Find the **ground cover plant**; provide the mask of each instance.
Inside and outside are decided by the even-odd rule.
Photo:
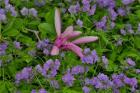
[[[0,0],[0,93],[140,93],[140,24],[140,0]]]

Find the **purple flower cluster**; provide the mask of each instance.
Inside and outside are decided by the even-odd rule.
[[[108,10],[110,15],[111,20],[114,21],[115,21],[118,15],[113,8],[109,8]]]
[[[17,73],[15,79],[16,79],[16,83],[19,84],[21,80],[23,80],[28,81],[32,79],[34,75],[33,74],[32,67],[25,67],[25,69],[24,67],[22,71]]]
[[[137,64],[130,58],[127,58],[126,61],[128,65],[133,67]]]
[[[63,82],[69,86],[72,86],[74,82],[75,79],[73,75],[71,73],[69,68],[67,72],[62,78]]]
[[[5,3],[5,7],[6,11],[11,13],[11,15],[16,17],[17,15],[17,11],[16,13],[15,7],[14,7],[10,4]]]
[[[104,7],[113,8],[116,6],[115,1],[116,0],[96,0],[97,3],[100,7]]]
[[[107,60],[106,56],[102,56],[102,60],[103,64],[105,67],[106,69],[108,66],[108,58]]]
[[[5,42],[4,43],[0,43],[0,56],[5,55],[8,44]]]
[[[52,46],[53,45],[49,43],[51,42],[47,39],[40,41],[37,43],[37,48],[41,50],[42,50],[45,55],[49,55],[50,54],[50,50]]]
[[[78,26],[83,27],[83,20],[82,22],[79,18],[76,23],[78,24],[76,25],[80,25]]]
[[[16,49],[21,49],[21,45],[20,42],[16,41],[13,42]]]
[[[38,92],[34,89],[30,92],[32,93],[49,93],[43,88],[41,88]]]
[[[136,0],[122,0],[122,3],[125,5],[127,5],[132,3]]]
[[[5,10],[0,8],[0,22],[4,22],[6,19]]]
[[[96,63],[99,59],[97,54],[96,51],[97,50],[90,51],[89,47],[88,49],[87,47],[84,51],[84,55],[85,55],[82,59],[82,63],[92,64]]]
[[[135,78],[130,78],[123,74],[118,74],[120,75],[113,74],[112,77],[113,81],[112,79],[114,86],[113,84],[114,88],[113,86],[114,89],[119,91],[119,88],[124,87],[122,86],[129,85],[131,87],[131,91],[134,92],[135,90],[136,87],[137,89],[137,79]]]
[[[106,29],[107,17],[105,16],[100,20],[102,21],[100,21],[95,24],[97,29],[100,29],[105,30]]]
[[[74,75],[81,74],[85,72],[85,68],[83,66],[77,65],[79,66],[76,66],[71,69],[71,73]]]
[[[23,7],[21,11],[20,11],[23,16],[30,16],[37,17],[37,10],[35,8],[31,8],[29,9],[25,7]]]
[[[119,90],[120,88],[125,86],[127,85],[131,87],[131,91],[134,92],[135,90],[136,87],[137,89],[137,79],[135,78],[130,78],[123,74],[123,73],[116,75],[118,74],[113,74],[112,76],[112,80],[110,80],[108,76],[102,73],[99,73],[97,76],[90,79],[86,78],[85,81],[85,86],[83,88],[84,93],[89,93],[89,88],[87,86],[91,85],[98,89],[108,89],[112,88],[114,92],[114,93],[118,92],[116,93],[120,93]]]
[[[39,7],[41,7],[45,5],[46,4],[46,0],[34,0],[34,4]]]
[[[51,78],[55,77],[57,73],[58,68],[59,70],[60,65],[60,61],[56,59],[53,63],[53,60],[49,59],[51,60],[46,61],[43,66],[42,68],[40,65],[37,65],[36,68],[37,72],[41,73],[44,77]]]

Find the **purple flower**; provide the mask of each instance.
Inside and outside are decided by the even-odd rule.
[[[46,0],[34,0],[34,4],[39,7],[41,7],[45,5],[46,4]]]
[[[123,39],[118,39],[116,43],[116,46],[121,46],[123,41],[121,40]]]
[[[107,17],[105,16],[100,20],[102,21],[100,21],[95,24],[97,29],[103,29],[103,31],[106,27]]]
[[[4,0],[5,5],[8,5],[9,4],[9,0]]]
[[[90,9],[90,4],[84,4],[82,9],[83,11],[84,12],[88,12]]]
[[[45,48],[43,51],[43,52],[45,55],[49,55],[49,50]]]
[[[24,67],[22,71],[17,73],[15,79],[16,77],[16,83],[18,83],[22,80],[27,80],[25,81],[32,79],[33,76],[32,67],[25,67],[25,69]]]
[[[126,27],[125,27],[128,32],[128,33],[133,34],[134,32],[132,28],[132,25],[130,24],[126,24]]]
[[[102,61],[105,66],[106,69],[108,65],[108,59],[104,56],[102,56]]]
[[[127,58],[126,61],[129,66],[135,66],[136,64],[134,63],[136,62],[131,59],[131,58]]]
[[[80,5],[78,1],[77,4],[75,6],[76,11],[79,12],[80,10]]]
[[[127,5],[132,3],[136,0],[122,0],[122,3],[125,5]]]
[[[94,15],[94,14],[96,10],[96,3],[95,6],[94,4],[88,12],[89,15]]]
[[[90,89],[86,86],[85,85],[82,89],[84,93],[89,93],[90,91]]]
[[[6,55],[5,54],[8,44],[7,43],[0,43],[0,56],[2,55]]]
[[[45,39],[43,40],[38,42],[37,44],[37,48],[42,50],[43,49],[47,47],[49,47],[49,42],[51,42],[47,39]]]
[[[124,80],[124,82],[132,87],[137,87],[137,79],[135,78],[130,78],[126,77]]]
[[[89,0],[82,0],[82,4],[86,5],[84,4],[90,4],[91,1]]]
[[[90,54],[91,50],[90,52],[90,48],[86,48],[85,47],[84,52],[85,55]]]
[[[78,65],[78,66],[73,67],[71,71],[71,73],[77,75],[77,74],[81,74],[85,72],[85,70],[83,66]]]
[[[125,36],[126,34],[126,32],[123,28],[122,30],[121,28],[120,33]]]
[[[25,7],[23,7],[21,11],[20,11],[23,16],[25,16],[29,15],[29,9]]]
[[[115,1],[113,0],[98,0],[96,1],[99,6],[101,7],[105,7],[114,8],[115,6]]]
[[[33,89],[31,92],[32,93],[37,93],[36,90]]]
[[[29,10],[29,14],[33,16],[33,17],[37,17],[37,13],[38,13],[36,9],[32,8],[30,9]]]
[[[5,7],[5,10],[6,8],[7,12],[11,12],[11,15],[16,17],[17,15],[17,11],[16,13],[15,6],[14,8],[11,4],[7,4]]]
[[[47,93],[47,91],[46,90],[42,88],[42,89],[39,90],[39,93]]]
[[[83,27],[83,23],[79,18],[76,23],[78,24],[76,25],[80,25],[78,26]]]
[[[122,8],[118,8],[118,10],[117,11],[120,16],[125,16],[126,15],[126,11]]]
[[[73,75],[68,71],[62,78],[63,82],[67,84],[68,86],[72,86],[75,79]]]
[[[140,74],[140,69],[136,69],[135,72],[138,74]]]
[[[4,9],[0,9],[0,22],[4,22],[6,19],[6,17]]]
[[[115,26],[115,22],[111,22],[110,26],[112,30]]]
[[[96,88],[103,89],[107,89],[112,87],[113,86],[113,82],[109,80],[108,76],[101,73],[99,74],[98,75],[98,76],[93,78],[93,84],[95,87]]]
[[[58,81],[54,80],[51,80],[50,82],[51,86],[57,89],[60,87]]]
[[[14,41],[14,44],[15,48],[20,49],[21,49],[20,42]]]
[[[98,60],[98,56],[95,50],[91,51],[90,53],[86,52],[89,54],[85,54],[85,55],[82,59],[82,63],[86,63],[91,64],[96,63]]]
[[[111,19],[112,20],[114,20],[112,21],[116,20],[116,19],[118,15],[114,10],[113,8],[109,8],[109,11],[108,9]]]
[[[76,6],[75,5],[71,5],[68,10],[71,14],[73,14],[77,13],[76,8]]]

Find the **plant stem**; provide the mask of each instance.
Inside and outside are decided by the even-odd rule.
[[[36,36],[39,42],[40,41],[41,41],[38,35],[39,33],[39,31],[28,29],[26,27],[26,31],[27,30],[34,33]]]

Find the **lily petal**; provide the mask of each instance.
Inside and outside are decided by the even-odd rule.
[[[61,32],[61,22],[60,13],[59,9],[56,8],[55,13],[55,27],[57,35],[58,36],[60,36]]]
[[[62,34],[63,37],[66,37],[73,32],[73,26],[68,26],[64,32]]]
[[[67,49],[71,50],[75,53],[81,58],[84,56],[82,52],[82,49],[78,46],[72,43],[67,43],[66,46],[67,44]]]
[[[52,50],[51,51],[51,55],[58,55],[59,53],[59,48],[57,46],[53,46]]]
[[[73,41],[72,42],[72,43],[77,44],[87,43],[96,41],[98,38],[99,37],[93,36],[88,36],[84,37],[77,39]]]
[[[78,31],[76,31],[72,32],[71,34],[69,34],[67,38],[70,38],[68,39],[73,38],[78,36],[83,32]]]

